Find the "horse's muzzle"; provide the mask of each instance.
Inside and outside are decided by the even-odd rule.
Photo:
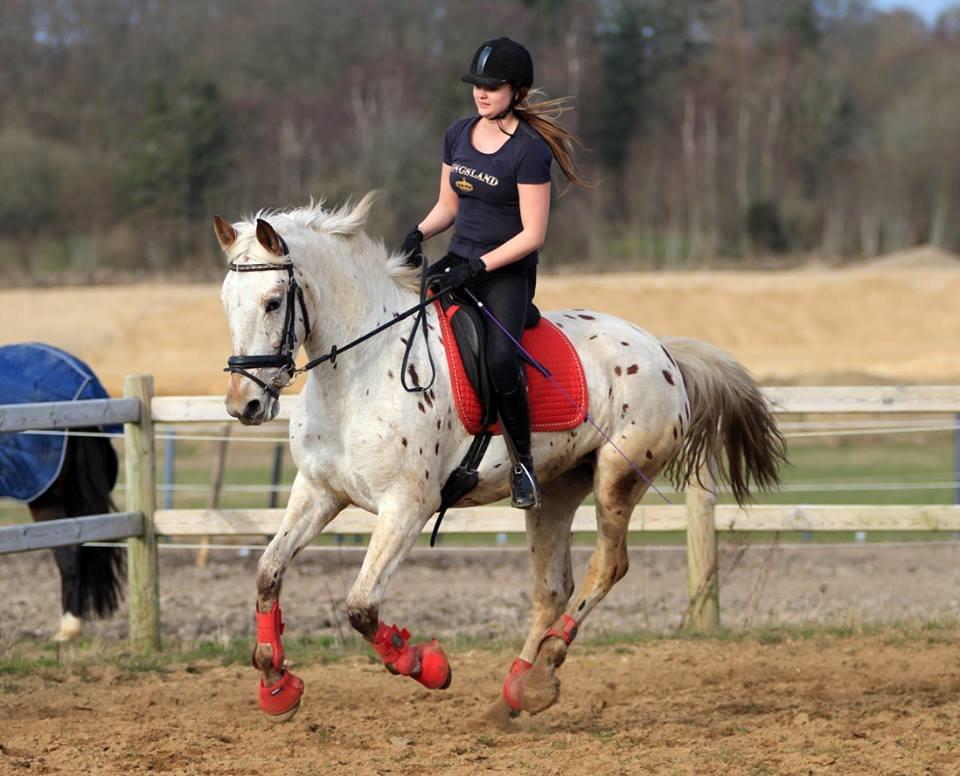
[[[271,420],[275,417],[279,409],[279,401],[248,381],[244,380],[239,374],[231,378],[231,383],[225,399],[225,407],[228,414],[237,419],[244,425],[258,425]]]

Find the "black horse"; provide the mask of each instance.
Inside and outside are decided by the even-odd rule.
[[[118,478],[118,458],[109,438],[104,436],[35,435],[0,433],[0,495],[26,501],[33,520],[37,522],[117,511],[110,495]],[[88,366],[74,356],[46,345],[27,344],[0,347],[0,404],[104,398],[108,395]],[[73,545],[54,549],[54,554],[61,576],[61,623],[54,640],[65,641],[80,635],[84,618],[94,616],[106,617],[115,612],[122,598],[125,573],[125,553],[122,548]],[[95,428],[77,431],[102,431]]]

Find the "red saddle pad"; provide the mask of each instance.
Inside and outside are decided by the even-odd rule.
[[[569,340],[558,327],[544,317],[535,327],[525,330],[521,342],[524,348],[552,374],[549,380],[536,369],[525,364],[531,413],[531,427],[533,431],[562,431],[576,428],[585,420],[588,403],[587,386],[580,358]],[[464,368],[450,320],[458,307],[452,304],[445,314],[438,301],[436,305],[457,410],[462,423],[472,435],[484,430],[481,425],[482,410],[480,402]],[[500,433],[499,422],[489,428],[495,435]]]

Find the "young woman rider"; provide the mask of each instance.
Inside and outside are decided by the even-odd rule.
[[[550,202],[550,167],[555,158],[568,181],[582,186],[571,149],[576,138],[556,123],[563,100],[527,103],[534,76],[532,57],[524,46],[503,36],[483,43],[474,55],[469,70],[460,80],[472,84],[477,115],[455,121],[445,133],[439,196],[436,204],[405,240],[401,251],[406,255],[419,255],[421,242],[455,226],[448,254],[427,269],[428,278],[441,287],[467,286],[516,340],[521,339],[535,290],[538,252],[546,237]],[[513,466],[511,478],[512,506],[528,510],[539,505],[540,497],[531,454],[530,417],[525,378],[515,345],[495,324],[484,317],[487,340],[486,358],[501,424]]]

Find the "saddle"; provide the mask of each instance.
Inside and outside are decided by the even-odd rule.
[[[478,468],[492,436],[500,433],[493,389],[486,367],[486,337],[482,314],[473,304],[454,294],[445,295],[435,302],[441,329],[441,336],[448,363],[452,391],[460,421],[475,438],[462,462],[451,474],[441,491],[441,504],[431,539],[433,547],[445,511],[472,490],[478,482]],[[561,431],[576,428],[584,421],[588,405],[587,386],[580,359],[569,340],[555,324],[542,317],[538,309],[531,304],[521,343],[536,363],[521,352],[520,357],[525,366],[530,406],[532,431]]]
[[[587,406],[587,386],[581,362],[572,344],[557,325],[542,317],[538,309],[532,305],[521,341],[524,350],[533,357],[534,363],[521,351],[520,358],[525,365],[531,418],[531,430],[537,432],[571,430],[584,422]],[[465,428],[474,435],[486,432],[500,434],[493,388],[486,367],[485,348],[485,329],[481,312],[472,304],[454,294],[445,296],[436,303],[444,348],[448,363],[452,390],[459,417]]]

